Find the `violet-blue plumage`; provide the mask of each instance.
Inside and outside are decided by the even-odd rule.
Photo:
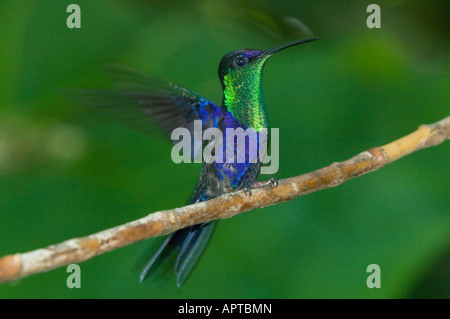
[[[196,93],[170,82],[165,81],[139,71],[117,65],[110,65],[105,68],[107,75],[116,83],[118,91],[98,91],[96,95],[89,97],[91,104],[108,105],[114,107],[133,104],[143,111],[170,136],[174,128],[185,127],[193,134],[195,120],[201,120],[203,132],[210,127],[220,129],[222,133],[223,160],[203,163],[198,183],[190,202],[194,203],[207,200],[227,193],[251,187],[257,179],[261,163],[259,153],[263,138],[267,139],[268,123],[262,88],[262,71],[265,63],[273,54],[287,47],[315,40],[315,37],[291,42],[269,50],[242,49],[230,52],[221,59],[218,71],[223,90],[223,101],[220,107]],[[141,283],[174,249],[180,249],[175,264],[177,285],[181,286],[199,259],[211,234],[214,222],[196,225],[175,232],[170,235],[150,260],[140,276]],[[227,142],[227,129],[252,130],[256,135],[256,139],[248,138],[244,143],[244,158],[236,146],[237,136]],[[232,161],[227,156],[227,151],[233,155]]]
[[[262,54],[265,51],[260,50],[248,49],[247,48],[243,54],[245,57],[250,58],[256,57]]]

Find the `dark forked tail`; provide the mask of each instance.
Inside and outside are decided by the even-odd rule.
[[[215,221],[203,224],[191,226],[172,233],[164,242],[145,267],[140,276],[140,282],[142,282],[151,275],[151,273],[176,249],[180,249],[175,263],[175,272],[177,279],[177,286],[181,287],[184,282],[196,264],[200,257],[212,232]]]

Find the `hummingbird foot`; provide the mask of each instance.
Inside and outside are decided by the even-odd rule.
[[[275,187],[279,185],[278,179],[277,181],[275,178],[272,178],[269,180],[273,187]]]
[[[273,188],[274,187],[278,186],[279,182],[274,178],[269,179],[271,180],[260,182],[258,181],[253,184],[253,187],[256,188],[268,185],[269,184],[271,184]]]
[[[244,193],[249,197],[251,197],[252,194],[250,189],[248,187],[244,187],[246,188],[243,188]]]

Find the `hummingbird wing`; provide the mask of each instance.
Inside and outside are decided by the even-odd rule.
[[[187,128],[194,137],[194,120],[202,120],[202,132],[218,123],[218,119],[227,112],[210,101],[196,93],[181,86],[129,67],[117,64],[108,64],[103,67],[105,74],[116,84],[116,89],[95,89],[61,90],[63,94],[82,105],[94,108],[103,113],[111,113],[115,115],[127,125],[142,132],[156,135],[155,126],[160,128],[170,138],[174,129],[179,128]],[[202,143],[194,143],[194,139],[192,139],[191,157],[196,159],[202,154]],[[177,139],[173,143],[178,143]]]
[[[122,96],[122,99],[116,100],[116,105],[125,102],[130,106],[137,106],[141,111],[141,115],[145,114],[156,124],[170,137],[174,128],[187,128],[193,135],[194,125],[194,120],[202,120],[203,130],[213,126],[215,119],[224,111],[212,102],[192,91],[173,83],[131,68],[117,64],[109,64],[104,66],[104,72],[115,84],[117,88],[117,95]]]

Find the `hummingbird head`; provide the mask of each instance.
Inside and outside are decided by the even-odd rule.
[[[266,61],[277,52],[289,47],[305,43],[316,40],[318,38],[313,37],[290,42],[268,50],[243,49],[232,51],[227,54],[221,59],[218,70],[219,77],[223,86],[228,85],[227,80],[244,76],[253,76],[257,75],[261,76],[261,71]]]
[[[255,129],[268,127],[265,115],[262,90],[262,71],[266,61],[277,52],[292,46],[316,40],[316,38],[307,38],[290,42],[268,50],[244,49],[233,51],[227,54],[221,59],[218,70],[218,74],[221,82],[224,93],[223,105],[237,120],[246,125]]]

